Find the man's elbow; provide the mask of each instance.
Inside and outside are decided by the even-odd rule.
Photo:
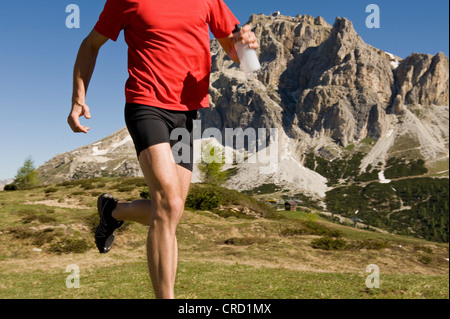
[[[230,37],[218,39],[219,42],[225,52],[230,59],[236,63],[240,63],[234,44],[231,40],[231,35]]]

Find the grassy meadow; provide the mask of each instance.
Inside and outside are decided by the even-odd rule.
[[[186,209],[177,232],[179,252],[179,261],[175,297],[190,299],[410,299],[449,299],[448,244],[430,242],[415,238],[363,230],[331,223],[315,213],[274,211],[249,196],[225,189],[202,185],[193,185]],[[146,262],[146,242],[147,228],[139,224],[128,222],[118,231],[114,247],[109,254],[99,254],[94,243],[93,232],[97,224],[96,199],[102,192],[108,192],[124,201],[146,197],[146,187],[142,178],[102,178],[64,183],[20,191],[0,192],[0,299],[61,299],[141,299],[154,298]],[[367,265],[378,265],[380,288],[366,288]],[[72,273],[66,270],[69,265],[76,265],[80,271],[79,288],[67,288],[66,282]]]

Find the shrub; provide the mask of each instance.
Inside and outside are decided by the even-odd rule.
[[[224,243],[228,245],[241,246],[246,246],[254,244],[263,243],[267,242],[267,239],[254,237],[242,238],[238,238],[232,237],[234,238],[230,238],[224,241]]]
[[[186,207],[202,210],[210,210],[219,207],[221,202],[221,198],[220,194],[217,190],[211,189],[197,189],[190,193],[187,197],[186,203]]]
[[[83,191],[74,191],[76,192],[72,192],[71,195],[78,196],[85,195],[89,195],[89,194]]]
[[[97,198],[99,196],[104,193],[102,192],[104,191],[94,191],[90,192],[90,195]]]
[[[330,186],[334,185],[338,183],[341,178],[346,179],[358,176],[359,172],[359,168],[361,164],[362,159],[364,158],[364,154],[360,152],[352,155],[352,157],[334,159],[333,161],[329,161],[319,156],[317,156],[313,153],[306,154],[305,163],[305,167],[315,171],[328,179],[328,185]]]
[[[285,236],[306,235],[314,235],[330,237],[334,237],[336,238],[341,237],[342,233],[337,230],[330,229],[318,223],[311,221],[302,221],[301,223],[302,227],[298,228],[287,228],[281,231],[281,235]]]
[[[390,246],[389,242],[385,240],[373,239],[366,239],[368,240],[359,241],[355,241],[350,244],[347,245],[347,249],[354,249],[359,250],[361,249],[378,250],[386,248],[389,248]]]
[[[391,178],[389,179],[404,177],[409,176],[413,176],[426,174],[429,170],[425,167],[425,163],[422,159],[412,160],[408,162],[403,158],[390,158],[387,162],[388,167],[384,173],[386,178]]]
[[[69,188],[74,187],[76,186],[74,182],[72,181],[67,181],[63,182],[57,185],[58,186],[66,187]]]
[[[185,207],[196,210],[209,210],[223,217],[228,217],[232,216],[240,218],[254,218],[244,213],[234,212],[224,209],[220,209],[221,205],[225,206],[234,205],[247,208],[261,217],[275,219],[282,219],[284,217],[267,204],[263,202],[234,190],[212,185],[197,184],[191,186],[189,193],[187,197]]]
[[[25,223],[30,223],[35,220],[39,221],[39,222],[44,224],[54,222],[56,221],[56,218],[52,216],[41,215],[35,214],[31,214],[24,217],[22,217],[22,223],[27,224]]]
[[[33,245],[40,246],[46,243],[50,243],[53,239],[60,235],[60,232],[52,228],[48,228],[40,230],[34,230],[27,227],[14,227],[9,229],[9,233],[16,239],[28,241],[29,239]]]
[[[137,177],[131,178],[127,177],[123,177],[123,178],[118,179],[118,183],[112,186],[112,188],[118,189],[122,187],[131,186],[136,187],[134,188],[141,187],[146,187],[147,185],[145,179],[141,177]]]
[[[267,183],[269,184],[263,184],[250,190],[245,191],[242,193],[250,195],[257,194],[270,194],[282,191],[283,190],[282,187],[272,183]]]
[[[360,175],[355,177],[355,181],[360,182],[365,182],[378,180],[379,178],[378,173],[379,175],[380,170],[375,169],[375,170],[369,172],[368,168],[366,171],[366,172]]]
[[[41,246],[45,244],[46,243],[50,243],[55,238],[59,235],[59,232],[54,229],[50,228],[48,228],[37,232],[34,236],[33,243],[33,244],[37,246]]]
[[[316,239],[315,239],[311,242],[311,246],[315,249],[328,250],[326,251],[335,250],[343,250],[346,248],[346,244],[345,240],[339,238],[335,239],[331,237],[325,236],[327,237],[323,237]]]
[[[12,234],[15,239],[26,239],[30,238],[34,236],[35,232],[29,228],[25,227],[13,227],[9,229],[9,233]]]
[[[151,197],[149,191],[150,190],[146,187],[144,187],[140,192],[140,197],[143,199],[150,199]]]
[[[429,256],[425,255],[421,255],[418,257],[418,261],[423,264],[427,265],[431,263],[432,262],[432,258]]]
[[[312,221],[305,221],[304,224],[309,232],[310,234],[315,235],[331,237],[340,237],[342,233],[340,231],[336,230],[330,229],[322,225]]]
[[[87,182],[84,184],[83,184],[82,188],[85,190],[91,190],[96,189],[96,187],[93,183]]]
[[[122,186],[118,188],[118,191],[121,192],[129,192],[134,190],[135,188],[136,187],[131,185],[129,186]]]
[[[291,236],[302,235],[307,234],[307,233],[306,229],[302,228],[286,228],[281,231],[281,235],[284,236]]]
[[[439,242],[448,242],[449,234],[448,228],[449,220],[448,210],[449,204],[448,196],[449,188],[448,179],[420,178],[410,178],[393,181],[389,184],[383,184],[375,182],[360,186],[354,185],[335,188],[327,192],[325,202],[329,211],[350,218],[355,217],[355,211],[359,210],[358,218],[361,218],[366,226],[383,228],[399,234],[409,235]],[[402,204],[411,209],[399,210]],[[393,210],[398,210],[395,214],[391,214]]]
[[[55,213],[55,209],[51,208],[26,208],[28,209],[23,209],[19,211],[16,213],[22,216],[23,216],[21,220],[23,224],[30,223],[33,221],[37,221],[44,224],[47,223],[55,222],[56,218],[51,215]]]
[[[211,211],[221,217],[226,218],[232,217],[246,219],[255,219],[255,217],[253,216],[251,216],[241,212],[231,211],[227,209],[212,209]]]
[[[4,191],[14,191],[18,190],[18,188],[16,184],[12,183],[10,184],[8,184],[4,186]]]
[[[429,247],[425,246],[414,246],[414,250],[418,251],[422,251],[429,254],[433,254],[433,249]]]
[[[58,188],[54,187],[48,187],[50,188],[46,188],[44,191],[46,194],[53,193],[58,191]]]
[[[58,254],[67,253],[83,253],[90,249],[91,248],[89,244],[85,239],[79,238],[71,238],[65,237],[67,238],[63,238],[58,241],[51,244],[48,250],[51,252]]]

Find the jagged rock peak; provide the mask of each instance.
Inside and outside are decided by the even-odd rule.
[[[333,27],[337,32],[356,32],[354,29],[353,24],[351,21],[344,17],[336,17]]]
[[[359,42],[363,42],[363,41],[354,28],[353,24],[349,19],[337,17],[333,26],[331,33],[330,38],[338,40],[338,46],[347,42],[352,43]]]
[[[285,22],[296,23],[320,26],[331,28],[331,25],[327,23],[323,17],[319,16],[315,17],[308,15],[298,15],[294,17],[280,14],[273,14],[269,16],[262,14],[252,14],[249,19],[247,23],[253,26],[259,23],[264,22],[264,23],[271,22]]]
[[[401,62],[395,72],[395,76],[398,89],[394,104],[394,112],[398,114],[402,112],[406,106],[420,105],[424,106],[431,105],[449,105],[449,59],[444,53],[440,52],[434,56],[427,54],[413,53]]]

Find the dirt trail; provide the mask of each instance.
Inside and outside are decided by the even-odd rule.
[[[70,199],[65,199],[63,203],[58,200],[47,200],[32,202],[27,201],[23,204],[30,205],[44,205],[52,207],[68,208],[77,209],[91,209],[91,207],[84,205],[80,204],[78,200]]]

